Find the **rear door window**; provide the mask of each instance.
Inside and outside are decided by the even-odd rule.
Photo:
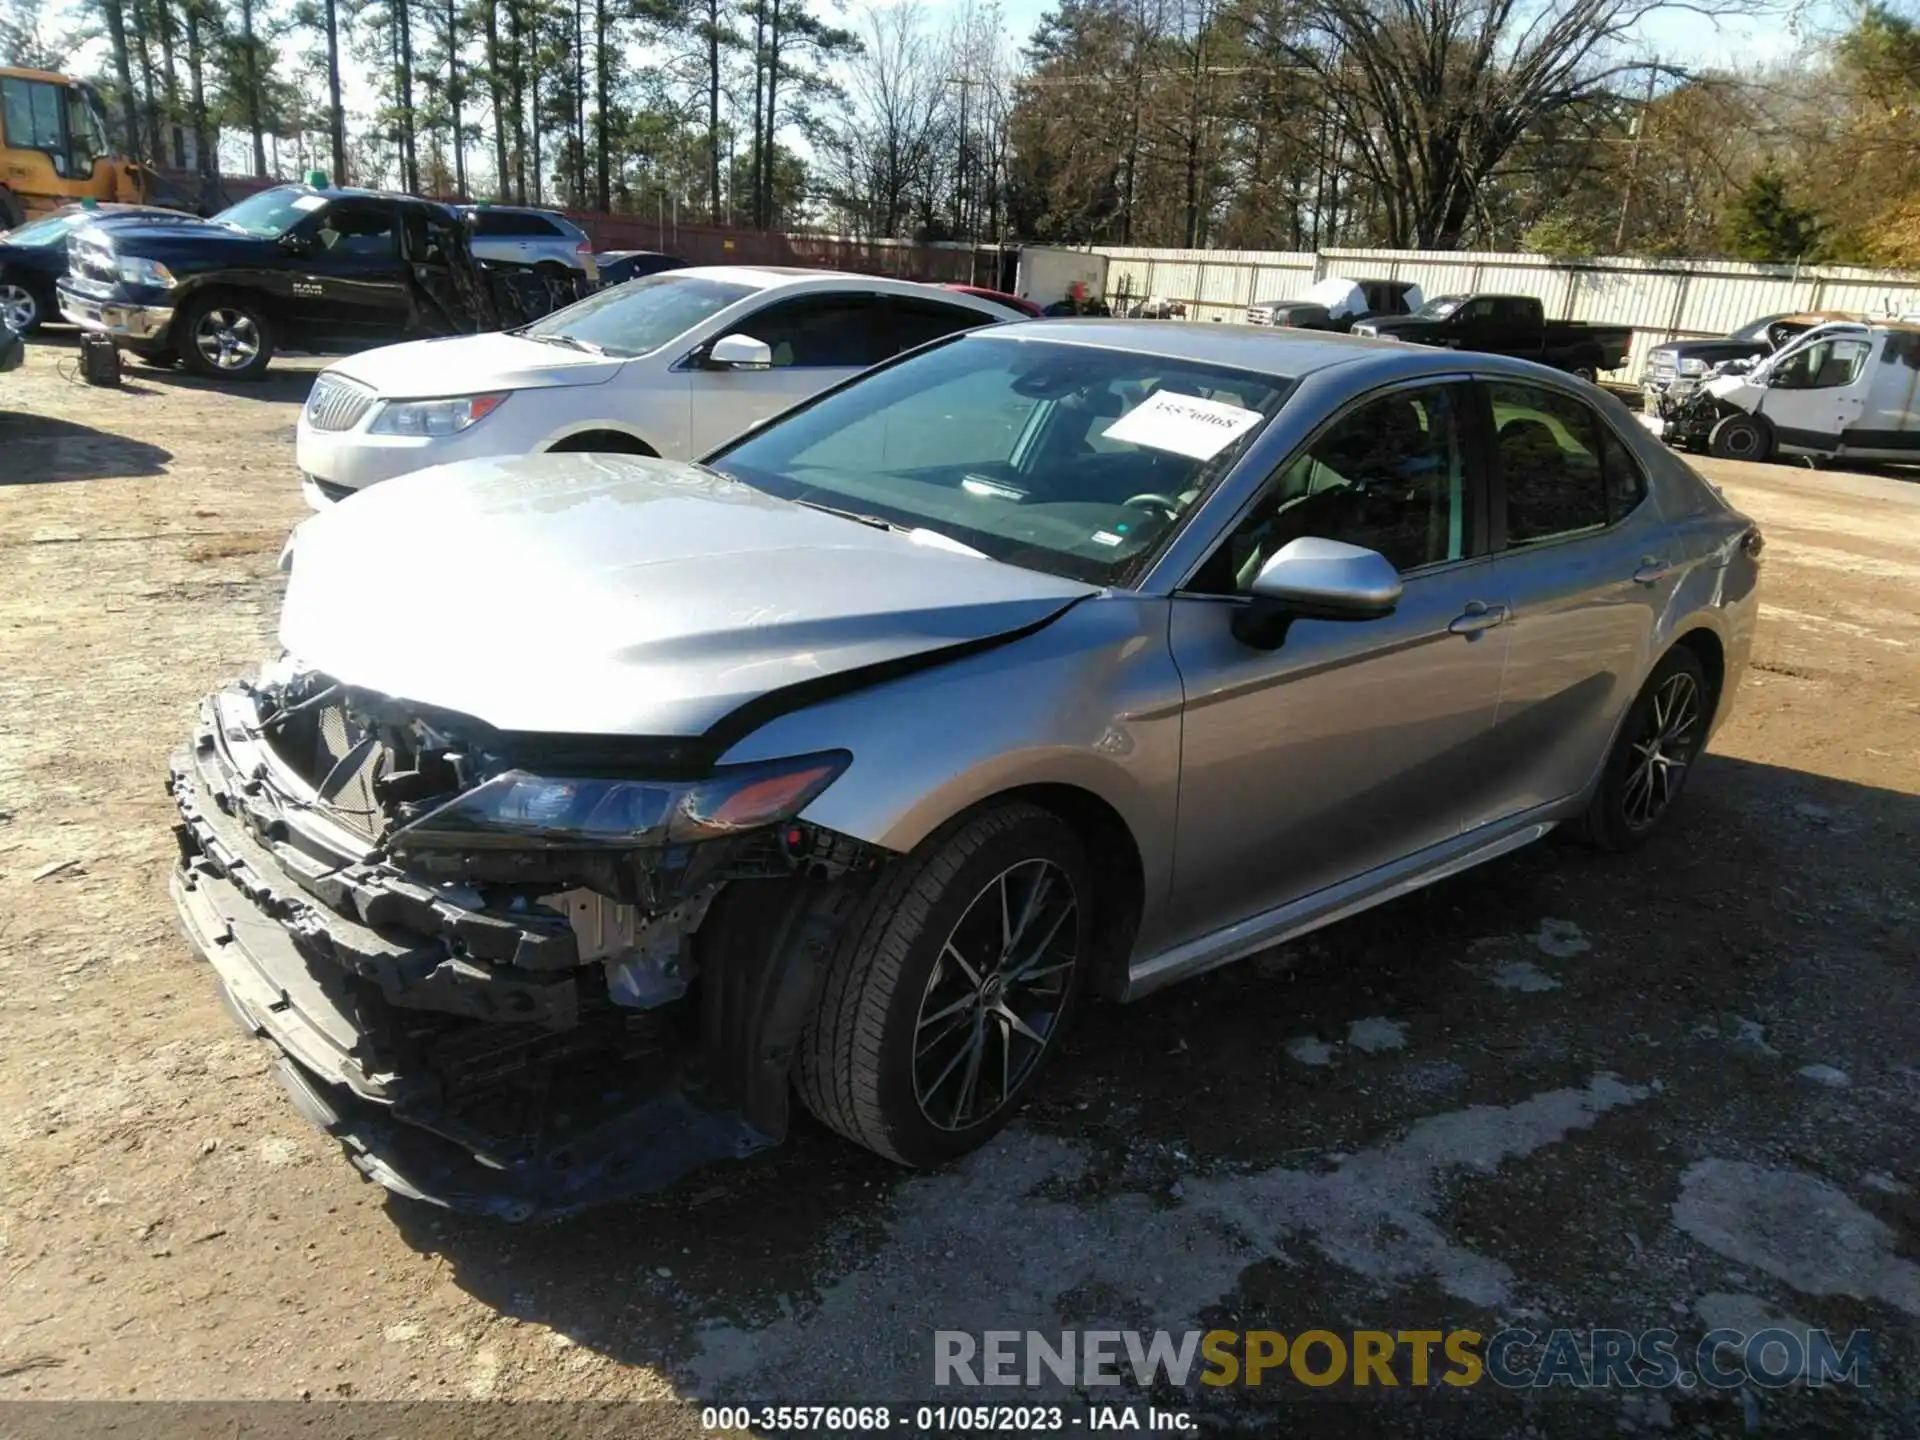
[[[1504,490],[1506,546],[1513,549],[1601,530],[1629,514],[1646,496],[1646,480],[1636,460],[1594,410],[1574,397],[1548,388],[1509,382],[1491,382],[1487,384],[1495,435],[1496,469]]]
[[[890,322],[893,328],[893,351],[899,353],[951,334],[993,323],[992,318],[973,309],[931,301],[882,295],[877,301],[878,309]]]

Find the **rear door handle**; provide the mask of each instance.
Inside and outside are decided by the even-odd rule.
[[[1465,612],[1451,621],[1448,627],[1450,633],[1469,636],[1475,635],[1504,623],[1509,616],[1506,605],[1490,605],[1477,601],[1469,601]]]
[[[1649,556],[1643,556],[1641,565],[1635,571],[1632,578],[1637,583],[1649,586],[1656,584],[1672,575],[1677,567],[1664,560]]]

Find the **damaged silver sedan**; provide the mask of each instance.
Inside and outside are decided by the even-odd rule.
[[[176,906],[244,1027],[278,1046],[285,1087],[367,1175],[400,1194],[513,1220],[666,1187],[694,1167],[778,1142],[795,1095],[832,1129],[902,1163],[932,1165],[981,1145],[1019,1109],[1087,998],[1132,999],[1510,851],[1565,824],[1613,850],[1633,847],[1665,822],[1747,661],[1761,541],[1756,530],[1598,391],[1523,363],[1298,332],[1058,320],[960,336],[902,358],[771,422],[698,465],[592,454],[467,462],[402,478],[303,523],[290,545],[280,661],[209,698],[169,781],[181,814]]]

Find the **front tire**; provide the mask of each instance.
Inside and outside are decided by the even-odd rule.
[[[1678,645],[1661,660],[1634,701],[1616,739],[1599,786],[1577,829],[1581,837],[1605,851],[1624,852],[1644,843],[1667,821],[1704,746],[1715,700],[1702,663],[1690,648]]]
[[[1736,413],[1723,417],[1715,423],[1709,434],[1709,451],[1714,458],[1762,463],[1771,458],[1774,446],[1774,437],[1770,426],[1757,416]]]
[[[978,1148],[1002,1128],[1028,1096],[1071,1020],[1092,960],[1094,876],[1078,836],[1059,816],[1026,802],[1010,802],[975,814],[936,834],[881,878],[841,936],[798,1048],[795,1078],[802,1103],[830,1128],[882,1155],[911,1166],[937,1165]]]
[[[0,275],[0,324],[4,324],[21,336],[29,335],[38,329],[46,319],[46,308],[36,291],[19,278]]]
[[[253,301],[216,294],[192,302],[179,319],[180,331],[174,346],[186,367],[202,377],[225,380],[257,380],[266,373],[274,352],[273,337],[268,322]]]

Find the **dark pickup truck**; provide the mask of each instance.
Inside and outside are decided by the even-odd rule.
[[[1499,295],[1454,295],[1431,299],[1411,316],[1368,320],[1354,326],[1354,334],[1534,360],[1593,381],[1602,372],[1617,370],[1624,365],[1633,334],[1632,327],[1546,321],[1541,303],[1536,297]]]
[[[535,274],[513,274],[473,259],[467,226],[452,207],[416,198],[363,190],[286,186],[260,192],[204,221],[184,217],[81,226],[68,237],[68,272],[58,285],[60,311],[73,324],[110,335],[119,347],[157,364],[181,363],[200,374],[223,379],[252,379],[265,372],[277,348],[338,352],[433,336],[489,330],[533,319],[575,298],[573,291]]]

